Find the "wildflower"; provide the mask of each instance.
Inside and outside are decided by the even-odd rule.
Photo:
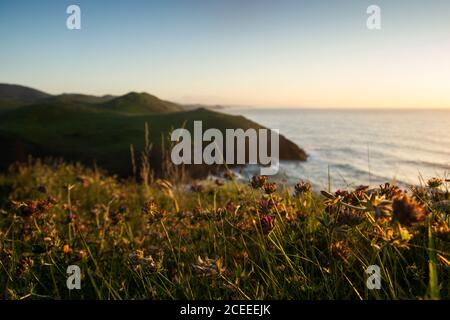
[[[226,209],[221,207],[217,208],[216,211],[217,217],[220,221],[220,218],[224,217],[226,214]]]
[[[340,225],[344,225],[353,226],[358,225],[364,221],[364,214],[360,211],[356,210],[346,207],[343,211],[338,214],[336,222]]]
[[[251,184],[252,188],[257,189],[261,188],[266,185],[267,180],[267,176],[253,176],[251,180]]]
[[[438,188],[443,185],[443,180],[439,178],[432,178],[427,181],[427,183],[428,187],[434,189]]]
[[[43,240],[47,245],[52,246],[54,241],[52,237],[46,236],[48,237],[44,237]]]
[[[369,188],[370,187],[366,186],[360,185],[362,186],[359,186],[352,192],[347,195],[345,200],[350,202],[350,204],[357,205],[360,203],[361,199],[364,199],[364,196],[368,194]]]
[[[52,197],[49,197],[46,199],[38,202],[37,206],[39,214],[45,212],[49,210],[57,203],[56,199]]]
[[[339,197],[344,198],[348,196],[349,194],[350,193],[346,190],[341,189],[337,189],[334,194],[335,197]]]
[[[222,274],[225,270],[225,268],[223,264],[223,260],[222,258],[216,259],[211,259],[207,257],[201,258],[203,257],[198,256],[197,263],[192,266],[195,272],[200,275],[202,276],[211,277],[216,277]]]
[[[70,213],[66,215],[66,223],[73,223],[77,221],[78,220],[78,216],[77,215],[73,213]]]
[[[23,275],[29,272],[34,263],[33,259],[30,257],[25,257],[21,259],[19,266],[19,274],[22,275]]]
[[[76,223],[74,226],[77,231],[81,233],[83,233],[87,231],[87,228],[85,224],[81,223]]]
[[[144,257],[143,260],[144,266],[146,267],[148,271],[153,272],[154,272],[158,271],[159,267],[160,266],[156,263],[151,255]]]
[[[260,221],[263,233],[266,234],[268,234],[275,226],[275,217],[270,215],[265,215],[263,216],[262,216]]]
[[[266,194],[271,194],[275,192],[277,188],[276,183],[270,183],[268,182],[264,184],[264,190]]]
[[[142,209],[142,213],[146,215],[153,214],[159,211],[159,209],[157,203],[153,200],[146,202]]]
[[[39,209],[38,208],[38,201],[33,200],[33,201],[19,202],[13,201],[13,205],[18,209],[19,216],[20,215],[24,217],[29,217],[37,213]]]
[[[258,201],[258,207],[260,211],[264,214],[268,214],[274,207],[275,206],[273,201],[269,200],[263,199]]]
[[[240,207],[239,205],[235,205],[232,201],[230,201],[225,205],[225,209],[228,211],[226,212],[235,213],[238,208]]]
[[[379,187],[379,191],[381,196],[385,196],[385,198],[390,199],[400,196],[401,196],[402,192],[400,188],[394,185],[388,184],[390,183],[385,183],[384,185],[380,185]]]
[[[79,250],[76,254],[76,259],[79,260],[83,260],[87,255],[86,251],[82,250]]]
[[[158,271],[161,267],[160,263],[155,262],[155,261],[151,255],[145,255],[144,251],[142,250],[134,250],[134,251],[130,253],[128,257],[130,262],[134,267],[145,268],[147,271],[154,272]]]
[[[307,193],[311,191],[312,189],[312,187],[310,183],[309,182],[301,181],[294,186],[296,195],[300,196],[301,195],[305,193]]]
[[[135,250],[129,254],[129,259],[132,264],[136,265],[141,263],[141,262],[144,258],[144,251],[140,250]]]
[[[363,211],[368,212],[373,212],[375,219],[383,219],[389,217],[392,210],[392,202],[385,199],[385,196],[380,196],[377,190],[373,190],[370,194],[364,193],[361,199],[356,199],[359,203],[358,207],[360,207]]]
[[[66,254],[70,253],[71,250],[69,245],[67,244],[63,246],[63,250],[64,254]]]
[[[152,201],[147,202],[142,209],[142,212],[147,216],[149,224],[154,223],[162,219],[163,215],[164,215],[163,210],[160,209],[154,200],[150,200]]]
[[[428,213],[423,207],[412,198],[410,199],[406,193],[402,198],[398,198],[394,199],[392,204],[393,210],[393,215],[396,220],[401,224],[406,226],[410,226],[415,223],[421,222],[425,220]]]
[[[351,249],[343,240],[338,240],[340,241],[333,242],[330,246],[330,251],[332,255],[335,259],[338,259],[346,261],[350,258],[352,254],[352,250]]]
[[[446,241],[450,242],[450,227],[445,223],[440,223],[440,224],[433,226],[433,230],[436,236],[437,237],[445,241]]]
[[[368,194],[369,188],[368,186],[359,186],[353,191],[348,193],[343,197],[346,202],[348,202],[353,205],[357,205],[360,203],[361,199],[364,199],[364,196]]]

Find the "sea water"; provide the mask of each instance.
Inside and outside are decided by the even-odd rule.
[[[243,116],[271,129],[279,129],[280,133],[305,150],[309,156],[307,162],[281,162],[279,178],[291,184],[300,179],[308,180],[317,188],[328,188],[331,181],[331,188],[345,188],[363,184],[374,186],[386,182],[395,182],[401,185],[420,184],[421,180],[437,176],[449,179],[450,169],[450,110],[336,110],[288,109],[276,108],[270,109],[240,108],[227,108],[225,112]],[[240,170],[244,178],[252,175],[252,169]]]

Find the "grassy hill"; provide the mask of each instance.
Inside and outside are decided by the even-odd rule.
[[[110,95],[99,96],[67,93],[59,95],[51,95],[38,90],[18,85],[0,84],[0,112],[18,108],[22,106],[34,104],[41,105],[57,105],[61,106],[70,105],[83,105],[89,107],[125,114],[145,114],[164,113],[180,111],[189,109],[181,105],[160,99],[147,93],[142,93],[132,92],[118,97]]]
[[[115,98],[100,105],[98,107],[106,110],[124,113],[142,114],[163,113],[180,111],[184,110],[182,106],[174,103],[162,100],[152,95],[145,93],[141,93],[131,92],[123,96]]]
[[[132,173],[130,145],[134,146],[136,158],[140,158],[140,152],[144,150],[145,124],[148,124],[150,142],[152,146],[150,162],[154,170],[159,173],[162,169],[163,157],[162,139],[167,151],[169,132],[175,128],[185,127],[192,132],[194,120],[203,120],[203,129],[216,128],[221,130],[241,128],[245,130],[251,128],[259,129],[263,127],[241,116],[233,116],[205,109],[182,111],[182,107],[147,94],[130,93],[124,96],[99,103],[92,102],[92,97],[75,95],[46,98],[37,103],[5,112],[0,119],[0,147],[3,151],[0,156],[0,167],[4,169],[10,164],[16,161],[25,161],[28,155],[39,157],[61,157],[67,160],[80,161],[89,165],[95,163],[111,172],[126,176]],[[306,160],[306,152],[280,135],[280,159],[285,160]],[[196,165],[197,173],[202,175],[208,172]]]
[[[111,100],[115,98],[115,96],[109,95],[99,96],[80,94],[70,94],[66,93],[64,94],[53,96],[48,97],[50,98],[43,99],[38,102],[43,103],[43,102],[47,103],[73,103],[94,104],[103,103]]]
[[[18,85],[8,84],[0,84],[0,112],[18,107],[23,105],[30,104],[34,103],[40,100],[45,98],[50,97],[50,95],[41,91],[27,87]]]

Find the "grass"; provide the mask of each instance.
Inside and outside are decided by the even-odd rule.
[[[5,299],[450,299],[450,242],[448,181],[438,179],[430,180],[427,185],[408,190],[409,197],[404,197],[403,191],[390,184],[372,189],[361,187],[357,189],[315,193],[306,181],[293,186],[272,183],[264,177],[255,177],[247,183],[236,181],[230,173],[215,181],[180,182],[175,177],[143,183],[134,179],[123,180],[77,164],[35,161],[26,165],[17,165],[0,177],[0,298]],[[380,266],[382,281],[380,290],[367,290],[365,270],[371,265]],[[73,264],[79,265],[82,273],[81,290],[68,290],[66,268]]]
[[[151,158],[153,169],[162,171],[160,157],[162,149],[161,138],[169,139],[169,133],[175,128],[185,128],[193,132],[193,124],[195,120],[201,120],[203,124],[203,129],[216,128],[223,132],[227,129],[241,128],[245,130],[250,128],[261,129],[261,126],[243,117],[229,115],[204,109],[169,113],[149,114],[124,114],[108,111],[108,108],[99,108],[96,103],[92,106],[82,103],[61,103],[43,103],[21,108],[4,114],[0,118],[0,148],[5,151],[0,154],[0,166],[19,160],[15,156],[18,150],[25,149],[25,153],[31,153],[38,157],[54,156],[74,161],[80,161],[90,166],[94,162],[111,173],[126,176],[132,174],[129,151],[132,144],[138,154],[145,148],[143,140],[144,132],[144,124],[148,123],[150,141],[153,153]],[[284,137],[280,135],[280,159],[305,160],[306,156],[303,151]],[[21,141],[23,146],[18,147],[16,141]]]

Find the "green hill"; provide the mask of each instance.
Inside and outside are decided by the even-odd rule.
[[[160,99],[147,93],[143,93],[131,92],[122,96],[117,97],[110,95],[99,96],[80,94],[71,94],[67,93],[59,95],[51,95],[35,89],[18,85],[4,84],[0,84],[0,113],[23,106],[32,104],[47,105],[67,105],[65,104],[80,105],[125,114],[145,114],[166,113],[180,111],[189,109],[181,105]]]
[[[44,102],[47,103],[75,103],[96,104],[103,103],[111,100],[116,97],[111,95],[99,96],[79,94],[70,94],[66,93],[60,95],[52,96],[48,98],[38,101],[42,103]]]
[[[45,98],[50,97],[50,95],[41,91],[27,87],[18,85],[8,84],[0,84],[0,112],[3,111],[12,109],[24,105],[35,103],[41,99]]]
[[[183,110],[183,107],[177,104],[170,102],[162,100],[154,96],[147,93],[141,93],[131,92],[125,95],[116,98],[97,106],[106,110],[122,113],[147,114],[160,113],[174,112]]]
[[[165,146],[169,143],[168,136],[173,128],[185,127],[193,133],[193,122],[200,119],[203,123],[203,130],[210,128],[218,128],[223,132],[227,129],[237,129],[262,128],[261,126],[241,116],[234,116],[205,109],[182,111],[182,107],[147,94],[130,93],[124,96],[98,103],[91,96],[75,95],[48,97],[35,104],[4,112],[0,118],[0,167],[4,169],[10,164],[16,161],[26,161],[29,154],[35,157],[61,157],[67,160],[80,161],[89,165],[95,163],[111,172],[126,176],[132,172],[130,156],[130,145],[134,145],[137,159],[144,148],[145,124],[148,124],[150,141],[153,146],[150,162],[156,172],[162,171],[162,150],[161,139],[165,137]],[[306,153],[290,141],[280,135],[280,159],[285,160],[306,160]],[[199,175],[205,175],[210,168],[191,167],[192,171],[196,171]]]

